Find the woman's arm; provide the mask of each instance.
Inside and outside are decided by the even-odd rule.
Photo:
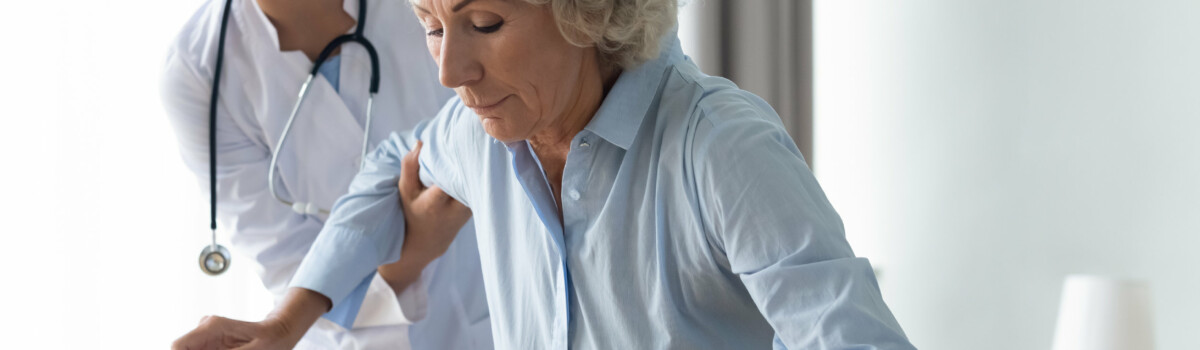
[[[461,161],[456,149],[461,138],[450,141],[449,133],[456,131],[452,105],[461,105],[455,98],[434,119],[420,123],[412,131],[393,134],[377,146],[364,160],[364,168],[354,177],[347,194],[338,199],[324,227],[298,269],[289,286],[317,291],[333,300],[334,308],[338,309],[340,304],[361,282],[381,265],[399,261],[405,252],[401,243],[407,243],[405,219],[409,211],[403,207],[398,181],[402,174],[404,155],[417,146],[418,139],[423,141],[419,159],[419,174],[430,185],[435,185],[453,198],[461,198],[460,174],[455,162]],[[346,305],[354,309],[344,313],[351,321],[358,305]],[[426,209],[425,215],[439,216],[436,209]]]
[[[446,252],[458,232],[471,217],[471,210],[447,195],[438,186],[426,187],[420,182],[418,158],[423,144],[419,140],[416,148],[404,156],[399,186],[400,196],[405,219],[405,231],[409,233],[405,237],[401,250],[401,258],[397,262],[380,266],[378,271],[394,290],[403,290],[420,276],[425,267],[432,261]]]
[[[762,100],[745,93],[728,99],[725,103],[706,105],[702,113],[710,113],[698,129],[693,157],[698,196],[710,239],[728,259],[729,269],[739,276],[762,314],[776,331],[776,344],[791,349],[823,348],[890,349],[913,349],[883,300],[869,263],[866,259],[855,257],[845,238],[841,221],[774,112]]]

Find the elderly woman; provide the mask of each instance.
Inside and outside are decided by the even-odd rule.
[[[357,307],[340,302],[361,278],[373,272],[391,247],[419,242],[437,253],[454,234],[456,222],[439,221],[438,211],[458,209],[434,198],[443,191],[470,208],[474,215],[495,344],[508,349],[706,349],[801,348],[913,349],[882,299],[868,261],[855,257],[845,239],[842,224],[770,106],[724,79],[704,75],[682,54],[674,32],[676,4],[674,0],[418,0],[412,5],[427,31],[428,48],[439,65],[441,83],[457,92],[432,121],[382,143],[341,200],[294,278],[288,300],[263,322],[251,323],[213,318],[175,343],[181,349],[204,343],[247,343],[253,347],[285,346],[329,307]]]

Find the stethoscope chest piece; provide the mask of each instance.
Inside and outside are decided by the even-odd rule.
[[[202,271],[207,274],[213,276],[220,275],[228,269],[231,261],[231,256],[228,250],[223,245],[207,245],[202,251],[199,257],[199,264]]]

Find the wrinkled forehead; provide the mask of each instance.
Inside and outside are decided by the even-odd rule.
[[[438,3],[444,6],[450,6],[449,8],[453,10],[460,9],[470,3],[477,1],[494,1],[509,2],[512,0],[408,0],[409,4],[412,6],[430,9],[430,6],[434,3]]]

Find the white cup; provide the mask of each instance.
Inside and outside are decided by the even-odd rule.
[[[1065,279],[1053,345],[1053,350],[1154,350],[1152,315],[1149,288],[1145,282],[1090,275],[1070,275]]]

